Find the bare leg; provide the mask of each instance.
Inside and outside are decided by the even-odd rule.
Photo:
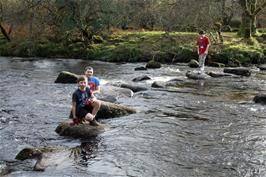
[[[100,108],[101,104],[102,103],[98,100],[95,100],[92,104],[93,109],[92,110],[92,115],[95,116],[96,116],[96,115]]]
[[[201,54],[203,55],[199,55],[199,59],[200,73],[202,74],[204,71],[204,67],[206,56],[206,54]]]

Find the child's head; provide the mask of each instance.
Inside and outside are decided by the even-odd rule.
[[[93,68],[89,66],[85,67],[84,73],[86,77],[91,77],[93,74]]]
[[[199,35],[204,35],[205,34],[204,30],[200,30],[199,33]]]
[[[77,81],[80,88],[83,88],[87,87],[88,84],[87,77],[83,75],[79,77],[78,77]]]

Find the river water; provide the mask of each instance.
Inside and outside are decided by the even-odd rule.
[[[42,176],[54,177],[58,176],[140,176],[211,177],[245,177],[266,176],[266,107],[252,102],[254,95],[266,91],[266,74],[253,68],[252,76],[248,78],[244,77],[234,78],[230,77],[220,78],[212,78],[205,81],[186,80],[185,73],[189,68],[185,64],[165,65],[160,69],[143,71],[134,71],[135,67],[144,66],[144,63],[130,64],[119,64],[69,59],[36,59],[10,58],[1,57],[0,64],[0,160],[14,160],[15,155],[25,147],[60,146],[66,151],[52,155],[50,161],[51,165],[43,172],[34,172],[31,168],[19,167],[7,176],[27,176],[31,177]],[[140,82],[149,90],[136,93],[132,98],[119,98],[117,102],[137,109],[137,113],[124,117],[102,120],[109,128],[103,133],[85,140],[60,137],[54,131],[57,125],[68,117],[71,104],[71,94],[76,89],[76,84],[55,84],[54,82],[59,72],[64,70],[80,74],[86,65],[94,66],[95,74],[102,80],[102,86],[124,82],[131,84],[133,78],[143,75],[148,75],[153,80]],[[176,78],[183,80],[167,90],[154,89],[150,86],[153,81],[167,81]],[[80,148],[84,150],[76,155],[69,155],[70,149]],[[219,71],[219,69],[207,68],[207,70]]]

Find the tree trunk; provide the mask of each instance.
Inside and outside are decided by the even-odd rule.
[[[251,19],[249,15],[245,12],[243,12],[242,17],[242,31],[243,29],[242,33],[243,32],[242,34],[245,39],[247,39],[251,38]]]
[[[251,37],[251,20],[249,12],[249,9],[247,9],[247,3],[246,5],[247,1],[245,0],[240,0],[239,2],[243,10],[242,17],[242,21],[240,31],[240,35],[244,37],[246,39],[252,38]]]
[[[257,31],[257,24],[255,23],[257,23],[256,19],[256,15],[252,15],[251,20],[251,32],[252,36],[256,35]]]
[[[252,36],[256,35],[256,31],[257,33],[256,28],[257,28],[256,23],[256,14],[254,14],[256,9],[257,9],[257,0],[253,0],[249,3],[251,3],[250,5],[251,17],[250,15],[251,21],[251,32]]]
[[[2,33],[6,39],[7,39],[10,43],[11,39],[8,33],[2,25],[0,22],[0,28]]]

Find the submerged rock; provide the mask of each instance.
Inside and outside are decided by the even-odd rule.
[[[266,94],[259,94],[255,96],[253,100],[254,100],[255,104],[256,103],[266,104]]]
[[[55,79],[55,83],[77,83],[77,80],[78,78],[80,76],[73,73],[65,71],[62,71],[58,76],[56,80]]]
[[[250,69],[246,68],[239,67],[237,68],[226,68],[224,69],[224,73],[229,73],[237,75],[245,76],[249,77],[251,74],[251,73]]]
[[[133,70],[138,71],[147,70],[147,68],[142,66],[143,67],[137,67]]]
[[[149,76],[145,75],[144,76],[140,76],[133,79],[132,81],[137,82],[145,80],[150,80],[151,78]]]
[[[145,91],[149,89],[146,88],[141,86],[133,85],[125,84],[121,84],[122,89],[123,88],[127,88],[133,91],[134,92]]]
[[[43,171],[49,166],[54,166],[61,165],[69,156],[69,150],[65,148],[59,147],[44,147],[28,148],[30,147],[22,149],[18,154],[17,153],[16,159],[22,161],[29,159],[33,159],[37,161],[36,162],[33,168],[34,171]],[[32,169],[32,167],[29,169],[28,170]]]

